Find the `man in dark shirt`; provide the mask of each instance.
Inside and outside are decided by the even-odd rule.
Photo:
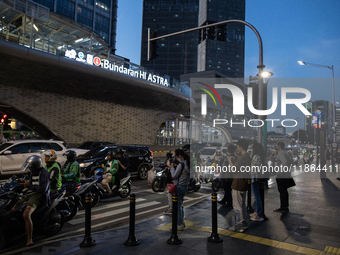
[[[232,162],[232,158],[228,155],[228,161],[231,167],[236,167],[236,172],[234,176],[233,181],[231,186],[232,190],[233,206],[235,213],[236,220],[236,224],[228,229],[237,232],[242,232],[249,227],[246,221],[247,215],[246,201],[247,189],[247,176],[245,172],[244,173],[245,167],[251,167],[251,158],[247,152],[248,146],[248,141],[244,139],[240,139],[237,143],[236,148],[237,146],[237,154],[240,155],[235,163]]]
[[[25,203],[26,205],[23,215],[27,237],[27,246],[33,245],[32,235],[33,233],[33,223],[31,219],[31,216],[35,209],[40,205],[46,206],[49,202],[50,194],[50,175],[48,171],[42,166],[42,160],[40,156],[33,156],[29,157],[26,161],[31,172],[30,176],[29,181],[22,181],[20,184],[29,189],[27,195],[19,201],[13,206],[12,210],[16,210],[17,207]]]

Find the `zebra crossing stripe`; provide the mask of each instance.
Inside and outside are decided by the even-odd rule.
[[[103,213],[96,214],[92,215],[91,220],[96,220],[111,216],[117,215],[125,212],[129,212],[130,211],[130,207],[126,207],[116,210],[114,210]],[[147,207],[152,206],[159,204],[161,204],[161,202],[152,201],[154,202],[145,203],[137,205],[136,206],[136,210]],[[68,222],[69,224],[74,225],[82,223],[84,223],[85,220],[83,216],[82,218],[75,219]]]

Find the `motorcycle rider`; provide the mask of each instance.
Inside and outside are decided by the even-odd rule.
[[[29,181],[24,180],[19,184],[29,189],[26,196],[20,200],[15,204],[11,210],[15,211],[17,207],[22,204],[26,204],[23,214],[25,224],[25,228],[27,236],[27,242],[26,246],[30,246],[34,244],[32,239],[33,229],[33,223],[31,219],[32,214],[37,207],[41,205],[45,206],[49,204],[50,200],[50,173],[44,168],[42,164],[42,160],[40,156],[36,155],[29,157],[26,161],[31,172],[30,175]]]
[[[118,189],[120,189],[120,182],[121,178],[123,178],[127,176],[129,172],[128,171],[129,162],[127,157],[124,155],[124,151],[121,149],[120,149],[116,152],[117,158],[117,159],[119,166],[118,172],[116,173],[115,184]]]
[[[109,184],[113,182],[114,184],[115,180],[115,175],[117,172],[119,168],[118,165],[118,161],[114,158],[116,158],[115,154],[113,151],[109,151],[107,155],[107,159],[108,159],[105,166],[106,166],[106,171],[103,173],[106,175],[103,175],[102,184],[104,187],[106,191],[108,196],[109,196],[112,194],[112,190],[110,188]],[[113,189],[116,187],[114,186],[111,188]]]
[[[46,162],[45,168],[49,171],[50,175],[50,180],[51,192],[54,192],[60,189],[62,186],[61,167],[59,163],[57,162],[56,161],[58,157],[57,152],[53,150],[46,150],[43,154],[45,158],[45,164]]]
[[[68,150],[62,155],[67,157],[68,164],[64,170],[61,174],[62,177],[64,182],[69,183],[73,183],[75,184],[80,183],[80,178],[81,174],[79,165],[77,161],[76,160],[76,152],[72,150]]]

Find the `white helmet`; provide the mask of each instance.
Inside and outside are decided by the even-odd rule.
[[[51,149],[52,150],[47,150],[43,152],[44,157],[45,156],[48,156],[49,158],[48,162],[49,161],[56,161],[58,157],[57,153],[56,151]]]

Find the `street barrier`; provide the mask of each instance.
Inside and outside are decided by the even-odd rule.
[[[125,245],[130,246],[135,246],[140,244],[140,240],[136,239],[135,234],[135,213],[136,199],[136,195],[134,194],[130,194],[130,218],[129,235],[127,241],[124,242]]]
[[[209,242],[215,243],[219,243],[223,241],[223,240],[219,238],[219,236],[217,232],[218,228],[217,217],[217,195],[216,193],[212,193],[212,197],[211,195],[212,201],[212,231],[211,235],[208,239]]]
[[[92,200],[91,197],[91,193],[87,193],[85,197],[85,236],[83,240],[80,244],[80,247],[90,247],[95,245],[96,244],[95,240],[92,239],[91,232],[91,204]]]
[[[167,240],[167,243],[170,244],[174,245],[181,244],[182,242],[182,240],[178,238],[177,229],[178,211],[178,196],[177,194],[173,194],[172,201],[173,201],[172,218],[172,234],[170,238],[170,239]]]

